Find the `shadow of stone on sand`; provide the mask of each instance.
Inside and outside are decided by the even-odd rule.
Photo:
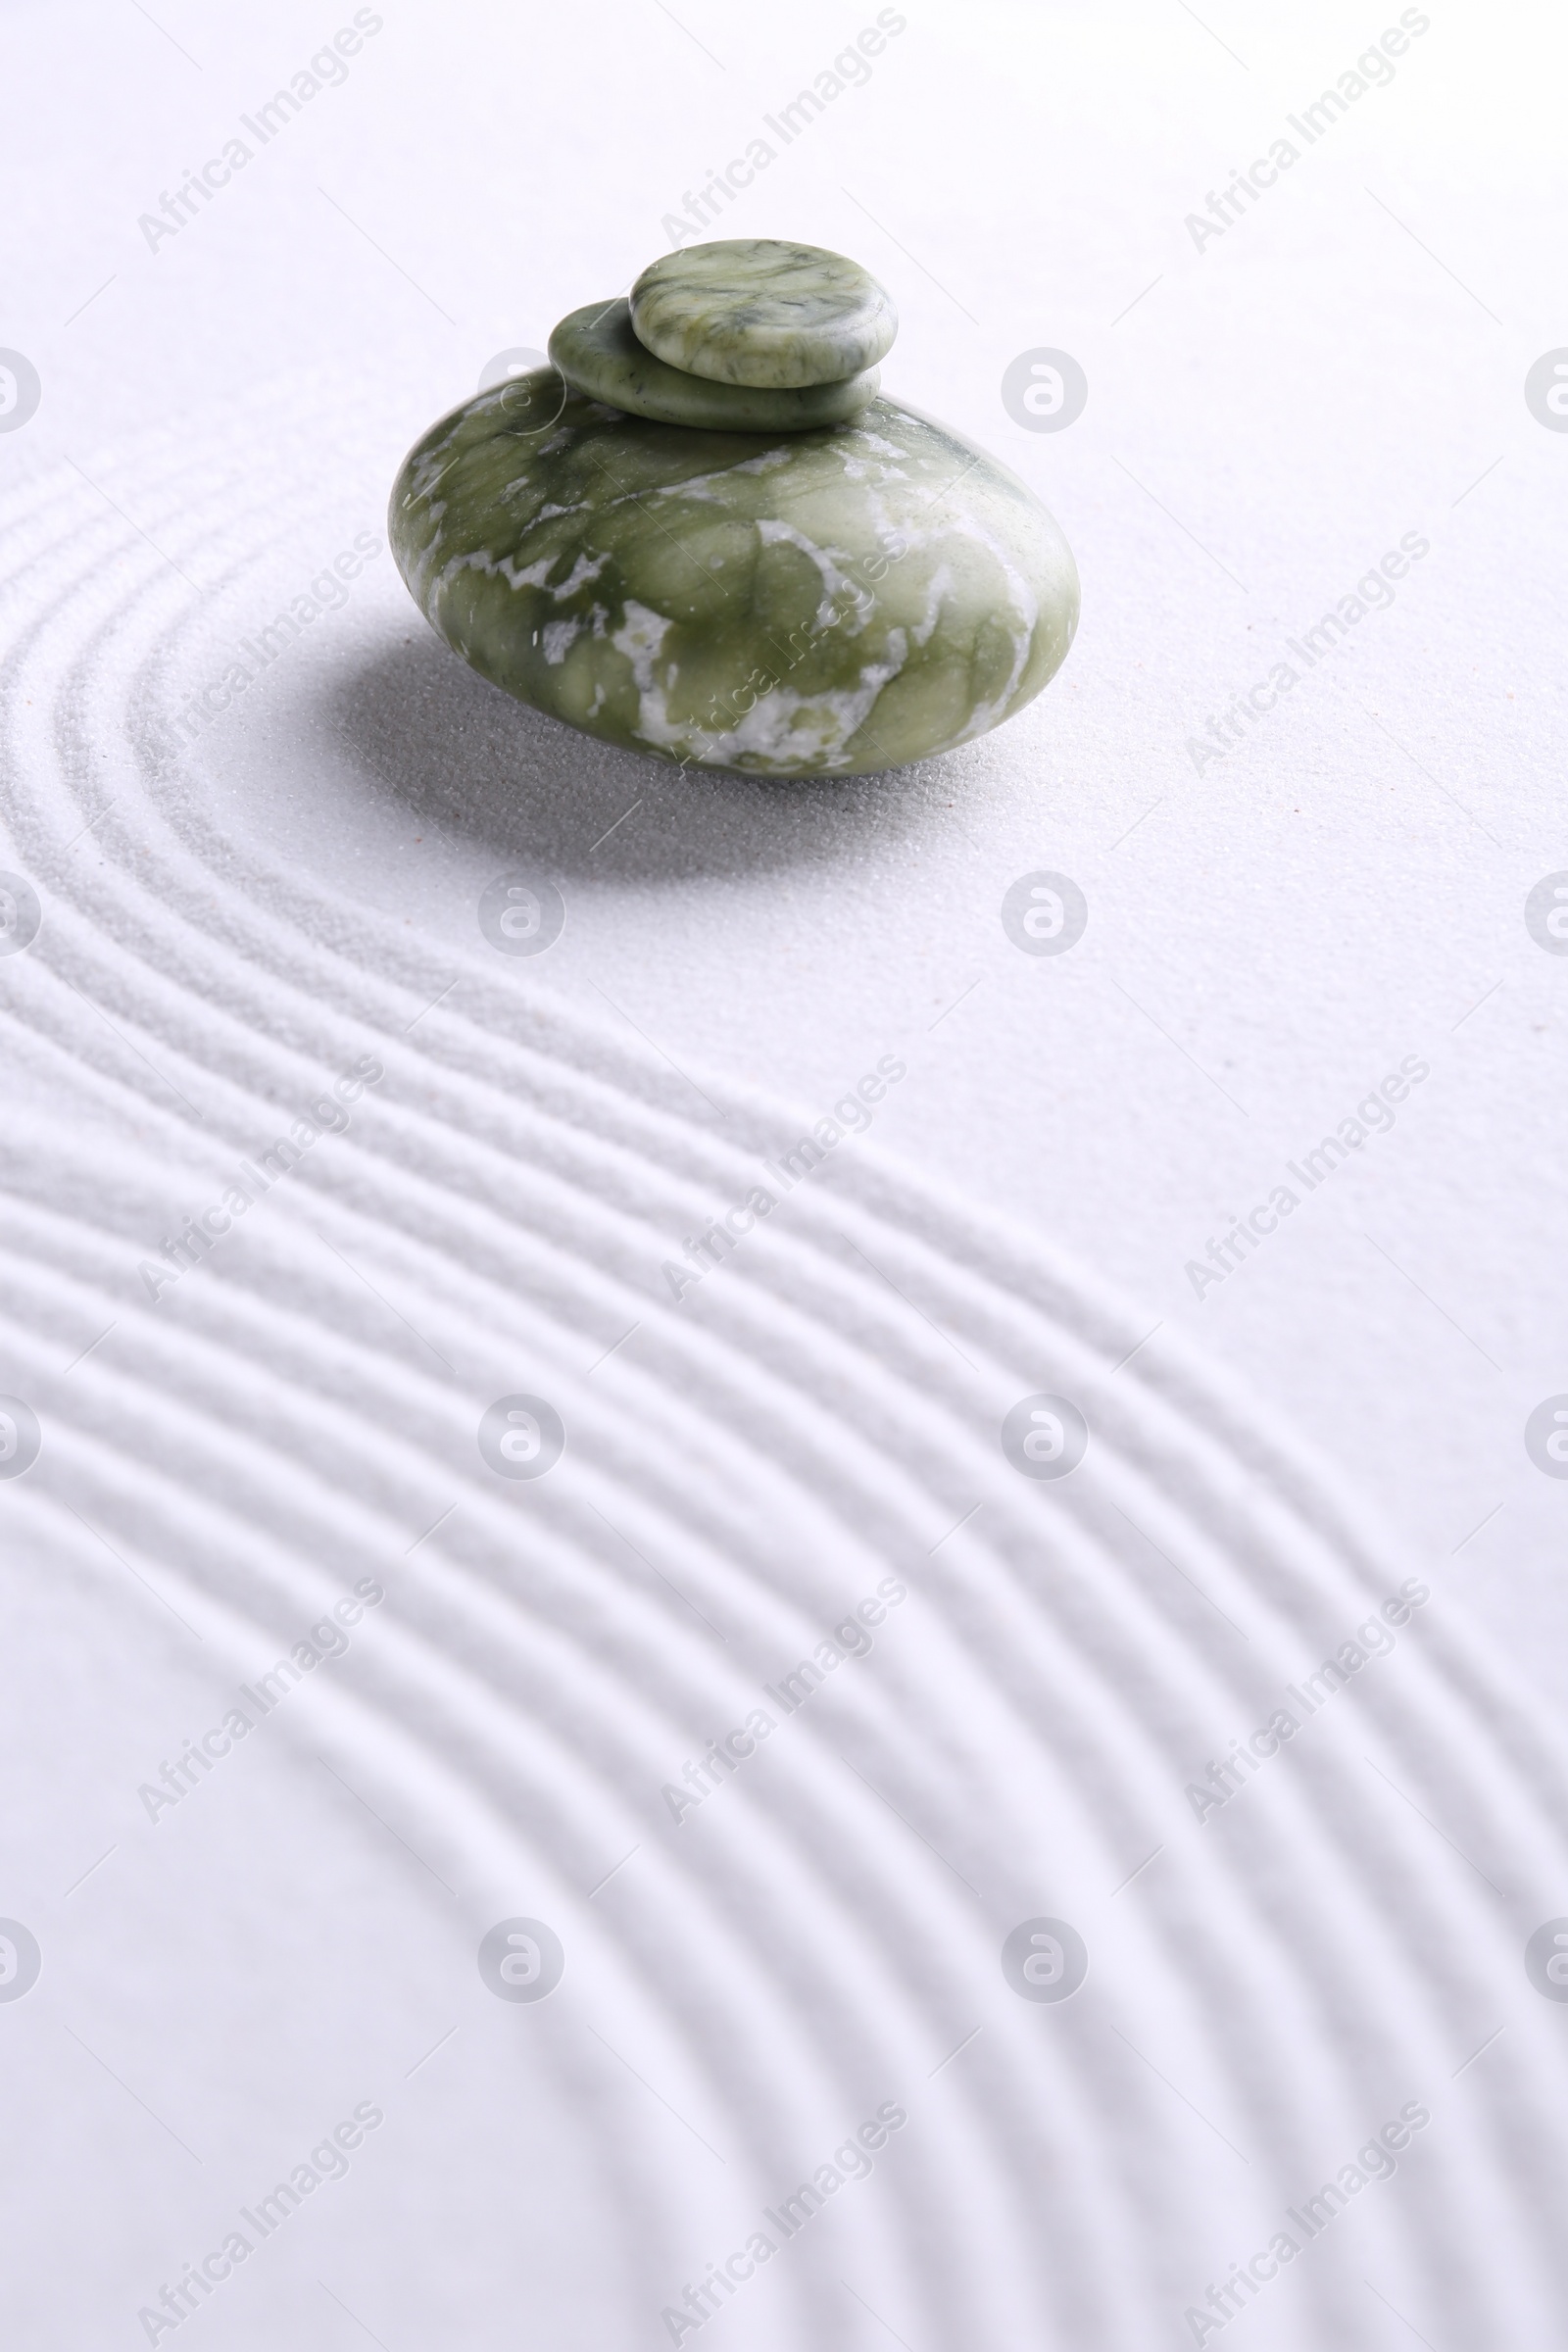
[[[334,673],[307,714],[313,730],[325,728],[337,755],[429,824],[461,831],[565,878],[652,882],[821,864],[919,835],[951,802],[964,755],[953,754],[882,774],[834,780],[763,780],[719,770],[699,773],[600,743],[515,702],[469,669],[421,625],[416,632]]]

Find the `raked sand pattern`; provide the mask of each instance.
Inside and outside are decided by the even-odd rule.
[[[189,588],[65,467],[21,481],[4,515],[4,863],[38,889],[41,933],[0,968],[16,1096],[6,1145],[4,1383],[38,1411],[42,1453],[0,1493],[9,1589],[59,1687],[12,1696],[30,1733],[9,1769],[56,1791],[51,1846],[22,1854],[6,1903],[37,1933],[45,1973],[4,2027],[20,2115],[45,2139],[65,2098],[102,2100],[102,2130],[73,2150],[92,2263],[65,2265],[43,2162],[11,2191],[24,2340],[312,2343],[377,2341],[786,2347],[1081,2347],[1494,2345],[1542,2352],[1563,2341],[1560,2185],[1549,2126],[1568,2089],[1556,2015],[1525,1983],[1523,1937],[1564,1902],[1562,1750],[1446,1616],[1445,1564],[1403,1557],[1249,1400],[1034,1237],[982,1219],[865,1144],[800,1184],[679,1303],[660,1268],[810,1127],[806,1111],[699,1071],[702,1089],[552,992],[547,962],[452,956],[179,780],[219,766],[204,738],[178,762],[162,747],[192,671]],[[212,583],[268,528],[215,451],[175,434],[122,457],[172,563]],[[137,1270],[163,1239],[366,1056],[382,1071],[212,1250],[154,1300]],[[1380,1656],[1216,1811],[1187,1791],[1410,1580],[1431,1593]],[[137,1789],[365,1584],[385,1593],[247,1739],[152,1818]],[[1083,1464],[1061,1481],[1018,1477],[998,1443],[1003,1416],[1036,1392],[1072,1398],[1091,1431]],[[497,1479],[475,1441],[484,1409],[514,1392],[547,1397],[567,1437],[547,1478]],[[507,1917],[546,1921],[566,1955],[561,1986],[538,2006],[493,1999],[474,1954]],[[1062,2003],[1019,1998],[1000,1964],[1004,1937],[1036,1917],[1069,1922],[1088,1949],[1086,1981]],[[385,2117],[266,2234],[240,2220],[363,2103]],[[686,1766],[761,1710],[769,1734],[688,1807]],[[221,2281],[142,2311],[236,2231],[255,2242]],[[145,2075],[151,2018],[180,2021],[180,2068]],[[825,1647],[842,1655],[792,1710],[779,1682]],[[832,1630],[882,1593],[869,1650]]]

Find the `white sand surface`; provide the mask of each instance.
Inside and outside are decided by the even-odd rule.
[[[37,1416],[38,1458],[0,1486],[4,2318],[17,2346],[569,2347],[1133,2352],[1219,2340],[1263,2352],[1561,2352],[1568,2299],[1560,2210],[1568,2011],[1526,1973],[1526,1941],[1568,1909],[1561,1721],[1565,1483],[1530,1457],[1526,1420],[1568,1385],[1562,1210],[1568,964],[1526,927],[1528,894],[1566,867],[1562,561],[1568,442],[1525,404],[1528,369],[1564,345],[1563,20],[1545,6],[975,5],[894,8],[865,73],[841,61],[877,10],[621,0],[587,9],[9,0],[0,344],[37,368],[38,410],[0,439],[0,865],[36,893],[38,935],[0,963],[6,1056],[0,1389]],[[902,314],[883,385],[995,450],[1059,516],[1084,576],[1082,632],[1056,683],[1005,730],[921,768],[831,786],[684,777],[566,733],[483,685],[429,635],[385,551],[385,497],[409,443],[571,307],[624,290],[706,181],[760,139],[774,151],[707,232],[804,237],[866,261]],[[1002,1450],[1004,1416],[1037,1394],[1068,1398],[1090,1435],[1070,1477],[1024,1479]],[[560,891],[565,928],[540,956],[499,955],[479,925],[483,893],[517,870]],[[488,1407],[542,1396],[566,1433],[548,1477],[498,1478],[476,1442]],[[1037,349],[1074,355],[1090,399],[1067,430],[1030,431],[1003,404],[1005,370]],[[1089,924],[1061,956],[1020,954],[1001,904],[1033,871],[1072,878]],[[511,1920],[544,1922],[565,1962],[547,1999],[495,1998],[478,1946]],[[1003,1942],[1037,1919],[1075,1930],[1089,1973],[1064,2001],[1020,1999]],[[662,1270],[760,1185],[778,1205],[697,1282]],[[886,1090],[799,1183],[781,1159],[880,1065]],[[263,140],[242,125],[358,21],[359,48]],[[142,222],[236,136],[253,151],[174,233]],[[1298,155],[1216,234],[1188,223],[1281,138]],[[208,1211],[227,1230],[172,1280],[162,1248]],[[1294,1736],[1257,1739],[1221,1803],[1210,1771],[1285,1710]],[[269,661],[257,636],[297,599],[322,608]],[[1291,129],[1346,74],[1366,89]]]

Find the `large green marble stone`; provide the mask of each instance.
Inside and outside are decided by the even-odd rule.
[[[790,432],[844,420],[865,407],[879,389],[879,376],[874,368],[839,381],[797,388],[764,387],[715,381],[671,367],[646,349],[632,330],[627,301],[621,298],[582,307],[558,323],[549,340],[549,359],[570,386],[590,398],[659,422],[718,430],[769,433]]]
[[[635,335],[649,350],[677,369],[731,384],[798,387],[829,383],[858,374],[885,356],[897,333],[897,315],[889,295],[861,266],[827,249],[766,238],[711,241],[664,255],[642,272],[631,289],[629,307]]]
[[[884,398],[852,422],[776,439],[661,425],[611,411],[539,371],[483,392],[432,427],[406,458],[391,495],[389,541],[413,597],[443,639],[485,677],[522,701],[605,741],[670,760],[779,777],[850,775],[893,767],[972,740],[1014,713],[1043,688],[1066,657],[1080,599],[1074,560],[1056,524],[1021,480],[957,434]]]

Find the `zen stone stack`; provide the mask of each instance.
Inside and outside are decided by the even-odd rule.
[[[390,542],[410,591],[441,637],[495,685],[570,725],[623,747],[679,762],[779,777],[855,774],[895,767],[975,738],[1012,714],[1044,687],[1067,655],[1078,615],[1077,568],[1055,522],[1021,480],[960,436],[879,393],[875,363],[889,350],[898,324],[890,298],[859,266],[820,248],[739,239],[669,254],[641,274],[629,297],[576,310],[551,335],[551,367],[483,392],[429,430],[405,461],[391,498]]]

